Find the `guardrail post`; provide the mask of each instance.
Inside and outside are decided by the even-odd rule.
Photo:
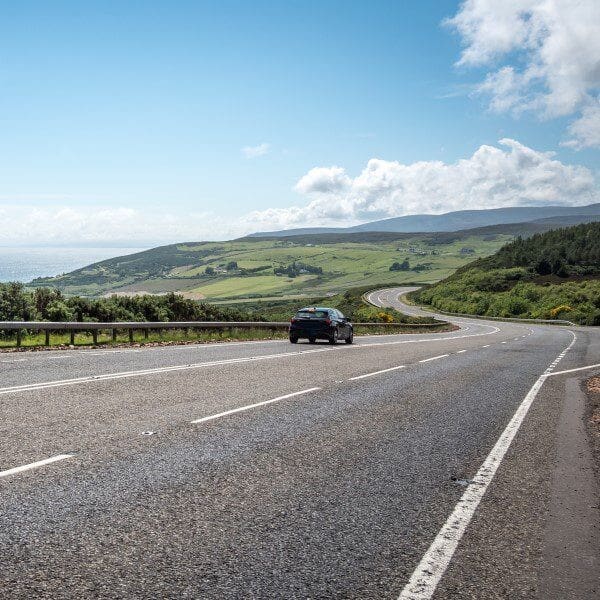
[[[16,340],[16,345],[17,347],[21,347],[22,339],[21,329],[17,329]]]
[[[150,329],[146,328],[144,330],[144,339],[147,340],[148,340],[149,336],[149,330]]]
[[[75,331],[76,330],[72,329],[70,331],[70,345],[74,346],[75,344]]]
[[[96,345],[97,345],[98,341],[98,330],[94,329],[92,331],[93,344]]]
[[[115,342],[117,341],[117,330],[116,328],[112,328],[112,341]]]
[[[134,333],[133,328],[129,328],[129,342],[132,343],[134,342]]]
[[[50,344],[50,332],[49,330],[45,330],[45,346],[49,346]]]

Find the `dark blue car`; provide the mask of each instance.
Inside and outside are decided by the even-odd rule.
[[[314,343],[318,339],[322,339],[326,340],[331,344],[336,344],[339,340],[343,340],[348,344],[353,344],[353,326],[344,316],[339,310],[325,307],[307,307],[298,311],[295,316],[291,319],[289,331],[289,338],[291,343],[297,343],[298,339],[303,338],[308,339],[309,343]]]

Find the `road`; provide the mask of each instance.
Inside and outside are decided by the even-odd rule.
[[[600,363],[600,331],[452,318],[461,328],[451,333],[356,337],[356,345],[298,344],[277,341],[124,349],[0,354],[1,435],[0,440],[0,598],[598,598],[600,542],[598,479],[583,422],[585,402],[580,383],[600,368],[570,371]],[[405,288],[374,292],[372,302],[412,312],[399,300]]]

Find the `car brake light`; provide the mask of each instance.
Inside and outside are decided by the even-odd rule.
[[[331,325],[331,321],[328,317],[325,321],[325,322],[327,325]]]
[[[298,320],[296,318],[292,318],[290,321],[290,323],[294,323]]]

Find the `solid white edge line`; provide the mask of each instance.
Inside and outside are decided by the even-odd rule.
[[[282,400],[302,395],[323,389],[319,387],[314,387],[304,390],[288,394],[264,401],[240,407],[219,413],[198,419],[191,421],[192,424],[197,424],[209,421],[240,412],[250,410],[250,409],[266,405]]]
[[[450,356],[448,355],[450,354],[442,354],[444,355],[440,355],[417,361],[420,363],[423,363],[439,359]]]
[[[397,600],[431,600],[438,584],[445,572],[463,535],[503,459],[526,416],[530,407],[547,377],[546,371],[536,381],[517,409],[507,426],[479,469],[452,512],[426,552],[399,596]],[[573,339],[563,352],[563,356],[574,344],[577,338],[570,330]]]
[[[465,353],[467,350],[464,349],[462,350],[457,351],[457,355],[459,353]]]
[[[596,368],[600,368],[600,363],[596,364],[590,365],[583,367],[560,371],[546,374],[545,377],[555,376],[570,373]]]
[[[50,464],[52,463],[70,458],[74,455],[71,454],[60,454],[40,461],[2,471],[0,471],[0,478],[9,476]]]
[[[397,366],[386,369],[357,376],[349,378],[348,381],[353,381],[362,379],[374,376],[380,374],[400,369],[406,368],[405,365],[399,365],[401,366]]]

